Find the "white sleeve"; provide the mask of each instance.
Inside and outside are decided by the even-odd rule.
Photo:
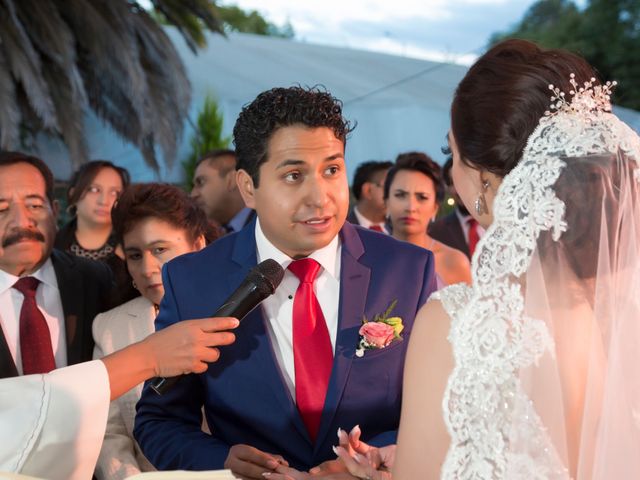
[[[63,478],[71,480],[84,480],[91,478],[104,436],[110,397],[109,379],[105,366],[101,361],[97,360],[55,370],[47,375],[30,375],[0,380],[0,470],[50,478]]]

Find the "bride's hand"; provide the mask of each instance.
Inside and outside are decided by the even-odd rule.
[[[274,472],[267,472],[263,473],[263,478],[270,480],[306,480],[312,478],[310,474],[306,472],[299,471],[293,468],[286,465],[278,465],[274,470]]]
[[[342,430],[338,430],[339,446],[334,448],[335,452],[345,465],[351,474],[360,478],[372,480],[387,480],[392,478],[390,471],[394,462],[396,445],[391,445],[380,448],[373,447],[360,440],[361,431],[359,426],[355,426],[349,434]]]

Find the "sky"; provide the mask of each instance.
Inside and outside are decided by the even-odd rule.
[[[469,64],[484,50],[492,33],[507,30],[517,24],[534,0],[266,0],[222,0],[219,4],[226,5],[234,4],[246,10],[256,10],[273,23],[281,25],[288,21],[292,24],[297,40],[314,43],[376,51],[430,60]]]

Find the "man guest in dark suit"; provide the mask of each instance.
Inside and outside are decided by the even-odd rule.
[[[56,218],[58,207],[53,197],[53,175],[44,162],[38,158],[15,152],[1,152],[0,160],[0,378],[35,373],[45,373],[60,367],[91,360],[93,349],[91,323],[95,315],[108,308],[107,301],[112,285],[112,274],[106,265],[77,257],[52,248],[56,232]]]
[[[451,174],[452,160],[451,157],[445,163],[442,168],[443,178],[447,186],[448,192],[455,202],[455,206],[454,211],[430,224],[428,228],[428,234],[436,240],[448,246],[461,251],[470,259],[480,238],[484,235],[484,230],[470,214],[464,205],[457,193],[453,184]]]
[[[234,151],[229,149],[218,149],[207,152],[198,160],[194,174],[191,195],[210,220],[221,226],[225,233],[230,233],[240,230],[252,220],[255,215],[255,211],[246,207],[235,180],[236,164],[236,156]]]
[[[155,327],[162,328],[182,320],[206,317],[215,312],[257,263],[272,257],[286,270],[277,291],[246,317],[235,331],[236,343],[222,349],[220,360],[204,374],[187,376],[161,397],[147,390],[139,401],[134,434],[147,458],[159,469],[207,470],[228,467],[240,478],[262,479],[282,462],[306,471],[323,463],[320,473],[344,468],[332,451],[338,427],[349,430],[359,423],[370,444],[385,445],[395,442],[400,414],[404,357],[416,314],[435,288],[433,253],[346,222],[349,194],[344,155],[349,123],[343,118],[341,103],[324,90],[295,87],[266,90],[241,111],[233,131],[238,161],[237,183],[246,204],[257,211],[257,219],[239,232],[221,238],[198,253],[184,255],[166,264],[163,271],[165,293]],[[360,331],[364,319],[373,321],[386,313],[404,324],[400,337],[384,336],[379,348],[361,349]],[[202,410],[212,434],[202,433]]]
[[[347,220],[353,224],[359,225],[382,233],[389,233],[385,225],[385,219],[386,209],[385,202],[383,197],[384,183],[388,170],[393,166],[392,162],[386,161],[369,161],[359,165],[355,172],[352,187],[352,192],[356,200],[356,204],[348,215]]]

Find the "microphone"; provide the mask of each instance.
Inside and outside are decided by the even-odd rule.
[[[215,312],[211,317],[234,317],[241,320],[266,298],[274,293],[284,277],[284,270],[278,262],[272,259],[267,259],[262,262],[252,269],[241,284]],[[174,385],[182,376],[169,377],[171,378],[157,377],[151,380],[149,385],[152,390],[161,395]]]

